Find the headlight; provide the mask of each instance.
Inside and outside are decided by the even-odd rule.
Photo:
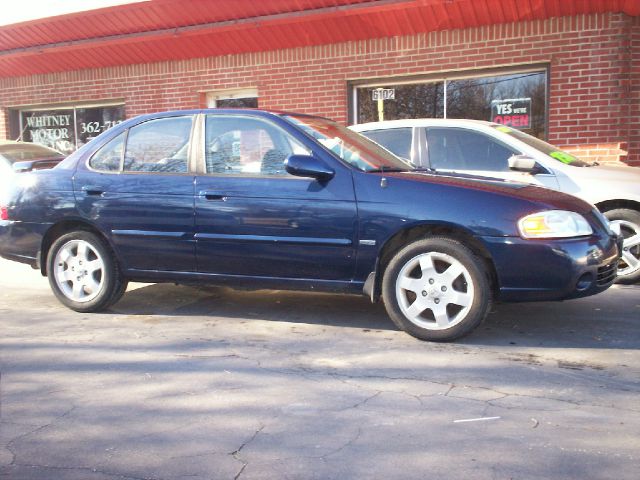
[[[584,217],[577,213],[568,211],[556,210],[550,210],[536,213],[521,218],[518,222],[518,226],[520,234],[523,238],[563,238],[589,235],[593,233],[592,229]]]

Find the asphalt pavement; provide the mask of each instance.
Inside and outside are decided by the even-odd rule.
[[[617,286],[598,296],[561,303],[499,305],[474,334],[454,344],[423,343],[395,329],[381,305],[372,305],[364,297],[273,291],[251,292],[169,285],[132,285],[122,301],[103,314],[79,314],[57,303],[45,279],[29,267],[0,260],[0,478],[48,480],[301,479],[640,479],[640,286]]]

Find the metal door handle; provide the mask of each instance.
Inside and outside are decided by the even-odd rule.
[[[217,201],[215,200],[222,201],[226,201],[227,197],[225,194],[219,192],[209,191],[201,191],[199,194],[200,197],[204,197],[206,200]]]
[[[92,185],[86,185],[82,187],[82,189],[87,195],[100,195],[104,194],[105,190],[105,188],[100,186]]]

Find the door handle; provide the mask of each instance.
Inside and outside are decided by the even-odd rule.
[[[86,185],[82,187],[82,191],[83,191],[88,195],[100,195],[104,194],[105,190],[105,188],[101,186],[91,185]]]
[[[206,200],[215,201],[226,201],[227,197],[225,194],[219,192],[211,191],[201,191],[199,194],[200,197],[204,197]]]

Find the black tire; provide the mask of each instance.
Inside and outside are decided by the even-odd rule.
[[[625,239],[629,238],[635,234],[640,233],[640,211],[623,208],[607,210],[604,214],[612,223],[616,221],[621,222],[621,233]],[[620,264],[616,283],[625,284],[632,284],[640,281],[640,245],[630,246],[625,244],[623,255],[628,258],[632,257],[638,260],[637,267],[634,267],[627,262],[622,258]]]
[[[53,292],[60,302],[72,310],[84,313],[102,311],[119,300],[126,290],[127,282],[122,276],[114,254],[107,244],[95,234],[87,231],[74,231],[61,236],[53,242],[47,256],[47,275]],[[74,295],[76,282],[75,277],[76,273],[80,285],[87,279],[93,279],[98,286],[94,289],[89,290],[85,287],[80,288],[78,295]],[[99,259],[100,270],[87,272],[87,265]],[[64,252],[72,252],[75,247],[75,256],[70,256],[68,261],[62,260]],[[85,256],[81,256],[78,245],[84,244],[88,252]],[[66,275],[74,276],[74,279],[68,279]],[[84,267],[82,264],[84,258]]]
[[[399,251],[390,261],[383,275],[382,293],[386,309],[391,319],[400,329],[421,340],[445,342],[455,340],[468,334],[481,324],[490,310],[492,299],[491,286],[485,263],[469,249],[455,239],[443,237],[434,237],[411,243]],[[435,268],[426,275],[422,265],[412,266],[421,259],[431,261]],[[410,282],[417,280],[410,290],[400,287],[399,279],[402,274],[402,279]],[[449,274],[449,268],[455,265],[458,270],[461,266],[467,271],[456,277],[454,273]],[[414,308],[422,312],[412,319],[404,313]],[[438,324],[435,312],[439,312],[439,317],[448,320]],[[422,311],[419,305],[424,305],[426,301],[428,306]],[[456,280],[445,280],[445,277],[452,277]],[[458,295],[465,300],[457,300]],[[444,305],[445,316],[442,315]]]

